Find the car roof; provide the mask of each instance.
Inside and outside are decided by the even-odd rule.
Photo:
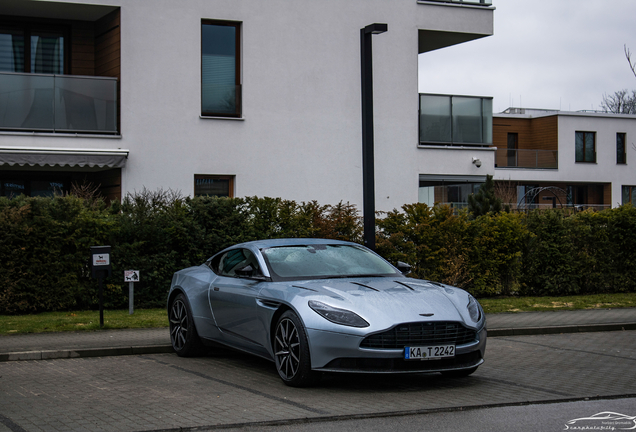
[[[282,246],[306,245],[315,244],[326,244],[359,245],[359,244],[351,242],[330,239],[310,238],[283,238],[279,239],[269,239],[259,240],[242,243],[232,246],[232,248],[239,247],[244,247],[246,248],[251,247],[259,249]]]

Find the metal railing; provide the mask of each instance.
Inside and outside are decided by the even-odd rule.
[[[442,3],[459,3],[475,5],[481,5],[488,6],[492,5],[492,0],[427,0],[425,1],[430,1]]]
[[[118,105],[117,100],[117,78],[103,77],[0,72],[0,130],[66,133],[117,134]]]
[[[552,203],[503,203],[502,205],[507,207],[514,212],[522,212],[534,210],[544,210],[557,209],[572,213],[575,213],[586,210],[600,211],[611,208],[611,205],[601,204],[580,204],[564,203],[563,205],[557,204],[556,206]]]
[[[534,169],[558,169],[558,150],[527,150],[523,149],[515,150],[497,148],[495,158],[495,168],[511,168]]]

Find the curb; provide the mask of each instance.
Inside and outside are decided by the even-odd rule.
[[[506,328],[487,330],[487,336],[490,337],[512,336],[529,335],[540,335],[566,333],[604,332],[605,331],[615,331],[636,330],[636,323],[610,323],[606,324],[575,325],[567,326],[534,327],[518,328]]]
[[[44,360],[66,358],[81,358],[111,356],[136,355],[164,353],[172,353],[174,351],[171,345],[154,345],[150,346],[139,346],[121,347],[99,348],[84,348],[80,349],[33,351],[5,353],[0,354],[0,362],[28,360]]]
[[[44,360],[70,358],[80,358],[114,356],[174,353],[172,345],[151,345],[149,346],[133,346],[98,348],[90,348],[55,350],[32,351],[20,352],[0,353],[0,362],[32,360]],[[487,331],[488,337],[497,337],[531,335],[541,335],[567,333],[580,333],[593,332],[616,331],[636,330],[636,323],[610,323],[602,324],[538,327],[492,329]]]

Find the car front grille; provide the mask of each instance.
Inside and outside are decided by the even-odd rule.
[[[361,348],[380,349],[402,349],[406,346],[420,346],[443,345],[448,344],[461,345],[473,342],[477,340],[477,332],[465,327],[460,323],[454,322],[418,322],[414,323],[406,323],[397,325],[391,329],[384,332],[371,335],[365,338],[360,345]]]

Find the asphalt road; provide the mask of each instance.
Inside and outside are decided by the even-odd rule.
[[[448,432],[553,432],[565,430],[602,430],[617,430],[630,428],[636,424],[634,420],[577,420],[608,411],[632,417],[636,416],[636,398],[616,399],[528,405],[432,413],[415,415],[378,417],[374,418],[329,421],[298,424],[264,426],[260,425],[225,429],[224,432],[309,432],[371,432],[404,431],[416,432],[423,431]],[[599,429],[584,429],[582,428],[595,426]]]
[[[636,397],[636,331],[609,332],[489,338],[485,363],[472,377],[451,379],[435,374],[389,376],[333,375],[325,377],[319,386],[311,389],[295,389],[283,386],[271,362],[226,350],[218,350],[204,357],[184,359],[171,354],[2,362],[0,366],[0,432],[45,431],[82,431],[201,430],[225,428],[260,430],[271,425],[282,429],[289,426],[307,426],[318,419],[323,425],[331,421],[372,421],[388,417],[398,425],[409,418],[444,418],[444,412],[480,408],[455,415],[466,415],[479,426],[480,418],[491,408],[513,413],[516,405],[527,405],[526,413],[540,415],[546,406],[536,404],[581,401],[587,398],[599,398],[603,410],[611,410],[626,396]],[[589,409],[580,409],[584,416],[596,414],[596,409]],[[556,420],[566,422],[572,414],[568,413]],[[563,423],[558,423],[555,428],[545,430],[564,430]],[[622,414],[636,415],[636,408]]]

